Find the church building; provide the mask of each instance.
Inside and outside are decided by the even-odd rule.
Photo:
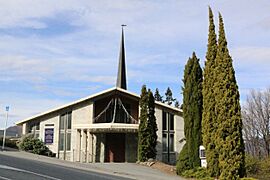
[[[25,134],[31,133],[36,137],[41,139],[53,153],[55,153],[57,158],[70,161],[90,163],[95,162],[137,162],[137,156],[139,119],[140,109],[139,104],[140,96],[127,90],[127,84],[125,58],[124,33],[122,27],[118,72],[116,86],[106,90],[50,110],[25,119],[15,123],[22,126],[22,133]],[[156,135],[158,136],[156,149],[157,153],[156,159],[170,164],[175,164],[178,154],[182,148],[184,136],[184,121],[182,115],[182,110],[161,102],[155,102],[155,113],[158,130]]]

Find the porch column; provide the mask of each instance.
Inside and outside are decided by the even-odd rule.
[[[77,135],[76,140],[77,143],[76,148],[76,152],[75,150],[76,154],[76,161],[80,161],[80,157],[81,147],[81,130],[78,129],[77,132],[77,133],[76,137]]]
[[[87,129],[87,143],[86,154],[87,152],[86,157],[86,162],[89,163],[90,159],[90,155],[91,151],[90,146],[92,138],[91,138],[89,129]]]
[[[85,162],[86,158],[86,134],[84,130],[82,128],[81,133],[81,162]]]

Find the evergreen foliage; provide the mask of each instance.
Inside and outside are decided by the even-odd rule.
[[[145,85],[143,85],[141,91],[140,104],[140,114],[139,121],[140,119],[138,134],[138,160],[142,162],[146,161],[147,159],[147,152],[148,142],[149,144],[147,137],[148,139],[147,125],[148,109],[147,105],[148,99],[148,93]]]
[[[209,6],[209,28],[208,41],[206,59],[204,71],[203,89],[202,94],[203,92],[203,105],[202,126],[203,144],[206,149],[207,167],[208,171],[211,176],[218,176],[219,174],[218,157],[218,153],[216,149],[216,137],[215,132],[217,124],[216,122],[215,105],[214,84],[216,80],[215,77],[217,76],[214,74],[215,68],[215,62],[217,51],[217,44],[213,14],[211,9]]]
[[[165,94],[165,98],[164,102],[168,104],[169,105],[171,105],[176,99],[173,98],[173,95],[171,89],[168,87]]]
[[[157,132],[157,127],[155,113],[155,100],[153,94],[150,90],[147,91],[145,84],[142,88],[141,92],[140,107],[140,120],[138,136],[138,160],[142,162],[146,161],[150,158],[156,159],[156,151],[157,137],[156,130]]]
[[[176,167],[176,172],[178,175],[182,175],[186,170],[188,170],[192,169],[192,166],[190,161],[188,147],[187,143],[186,142],[182,149],[178,157]]]
[[[221,14],[219,14],[219,30],[218,47],[216,59],[216,66],[215,70],[216,82],[214,85],[215,101],[215,110],[217,122],[217,137],[216,145],[219,153],[219,157],[220,179],[238,179],[245,175],[244,146],[242,135],[242,128],[241,111],[239,99],[240,97],[236,80],[235,73],[232,62],[227,46],[227,41],[225,35],[223,20]]]
[[[200,146],[202,142],[201,131],[202,107],[202,70],[200,66],[199,61],[194,52],[191,59],[190,57],[185,67],[183,83],[184,83],[183,92],[183,107],[184,127],[184,131],[186,139],[186,143],[183,148],[179,156],[177,166],[177,172],[180,173],[187,169],[192,169],[200,166],[199,150],[199,146]]]
[[[156,102],[157,101],[163,102],[163,96],[160,95],[159,90],[160,89],[156,88],[154,96]]]
[[[52,153],[48,148],[40,139],[36,138],[34,138],[33,134],[27,134],[27,135],[22,137],[18,145],[19,149],[23,151],[31,152],[35,154],[51,156],[52,154]]]
[[[150,158],[156,159],[156,153],[157,153],[156,149],[157,141],[157,133],[156,133],[158,129],[157,128],[155,113],[155,100],[153,94],[149,88],[148,93],[148,118],[147,125],[148,137],[149,145],[147,155],[148,160]]]
[[[178,100],[175,101],[175,106],[176,108],[180,108],[180,105]]]

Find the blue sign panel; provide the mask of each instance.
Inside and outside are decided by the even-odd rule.
[[[45,131],[45,144],[53,144],[54,130],[54,128],[46,128]]]

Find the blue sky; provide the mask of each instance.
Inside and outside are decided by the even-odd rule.
[[[103,0],[99,1],[89,0],[8,0],[10,1],[0,1],[0,116],[0,129],[4,126],[5,105],[10,105],[10,117],[8,125],[12,125],[17,121],[35,114],[109,88],[115,86],[118,59],[121,24],[127,24],[125,31],[126,54],[128,81],[128,90],[139,94],[142,84],[146,84],[150,88],[159,88],[163,95],[168,86],[172,88],[174,96],[182,100],[181,90],[184,66],[188,58],[194,50],[201,61],[201,65],[204,66],[208,31],[208,4],[214,10],[216,27],[218,23],[217,19],[218,11],[222,13],[224,20],[229,49],[234,61],[234,65],[241,96],[241,103],[245,102],[246,94],[252,89],[264,89],[270,86],[270,14],[270,0],[240,0],[236,1],[230,0],[208,1],[194,0],[190,1],[170,0],[113,0]]]

